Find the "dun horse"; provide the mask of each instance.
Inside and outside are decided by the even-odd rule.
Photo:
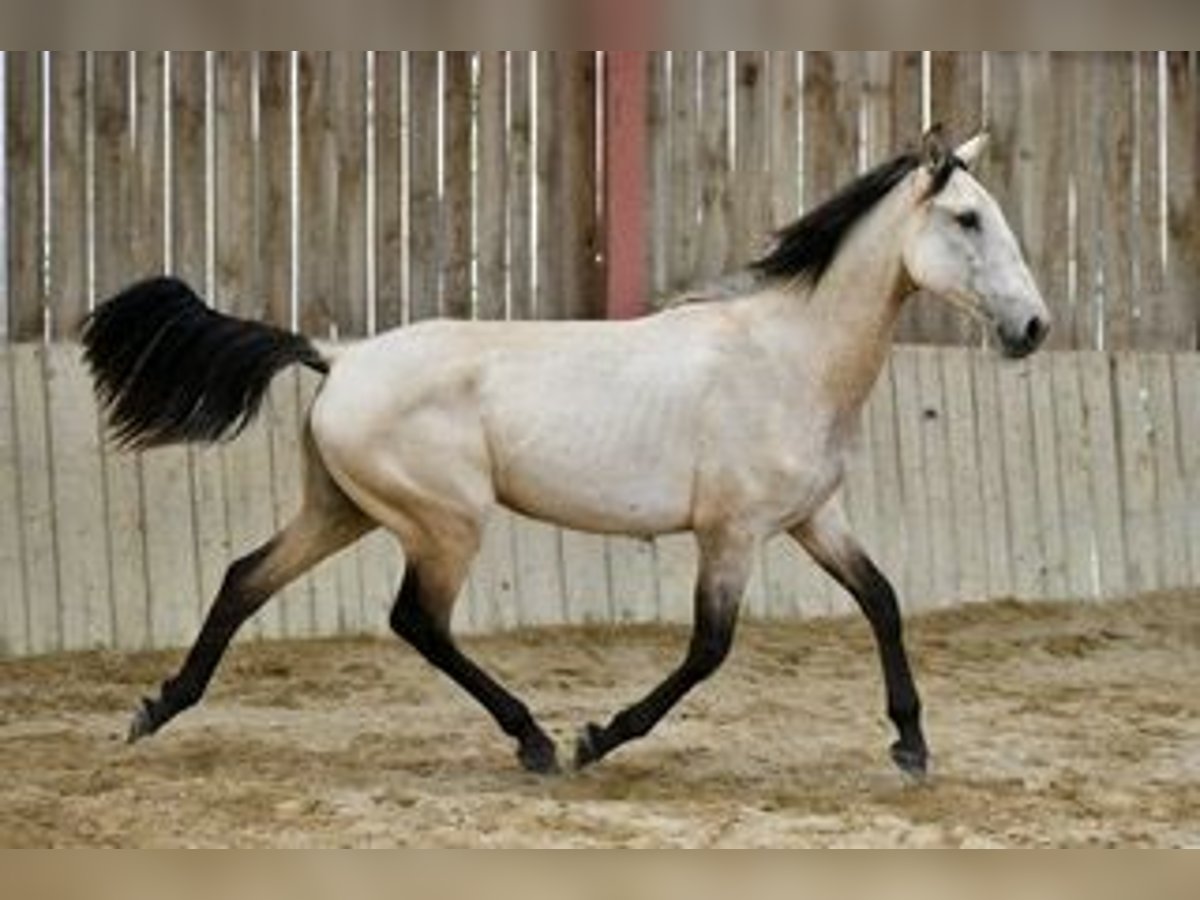
[[[585,767],[649,732],[695,685],[714,673],[728,654],[753,555],[763,539],[785,531],[853,595],[874,630],[886,685],[887,711],[899,734],[890,755],[909,774],[925,773],[928,753],[893,589],[849,531],[837,497],[859,413],[883,366],[903,300],[917,288],[935,293],[989,324],[1007,356],[1021,357],[1037,349],[1049,329],[1049,315],[999,206],[969,172],[987,140],[982,135],[952,151],[934,130],[919,153],[904,154],[866,174],[778,235],[774,251],[749,265],[734,297],[726,289],[631,322],[427,322],[335,349],[319,349],[301,336],[213,312],[180,281],[161,277],[136,285],[98,307],[85,326],[85,352],[117,439],[133,448],[231,437],[253,416],[274,373],[295,362],[327,375],[309,414],[303,449],[306,470],[301,508],[284,530],[231,567],[182,669],[136,711],[129,740],[147,737],[201,699],[228,644],[243,623],[288,582],[374,529],[387,528],[401,544],[407,568],[389,619],[395,632],[481,703],[517,745],[519,761],[540,774],[558,769],[556,747],[523,703],[463,653],[450,634],[452,606],[479,546],[486,518],[497,503],[553,524],[594,532],[645,536],[692,531],[699,549],[693,633],[683,662],[653,690],[602,726],[589,724],[577,739],[576,764]]]

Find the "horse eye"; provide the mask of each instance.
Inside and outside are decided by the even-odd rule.
[[[977,231],[981,229],[981,221],[977,212],[973,211],[967,211],[956,215],[955,218],[959,226],[965,230],[972,231]]]

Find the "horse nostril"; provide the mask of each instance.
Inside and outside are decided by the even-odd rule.
[[[1036,316],[1030,320],[1026,329],[1025,338],[1027,345],[1032,348],[1036,348],[1044,339],[1049,329],[1049,325],[1041,318]]]

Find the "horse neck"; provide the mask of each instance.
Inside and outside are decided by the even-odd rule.
[[[799,317],[798,327],[804,329],[809,372],[826,396],[837,408],[854,413],[865,402],[887,359],[903,301],[911,289],[902,259],[903,225],[912,208],[906,181],[888,196],[854,230],[815,289],[792,307]]]

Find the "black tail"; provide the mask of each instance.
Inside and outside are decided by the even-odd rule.
[[[181,280],[160,276],[136,284],[98,306],[83,325],[84,358],[89,366],[115,438],[123,446],[138,448],[185,442],[210,442],[235,437],[253,418],[274,375],[289,364],[300,363],[325,374],[329,365],[306,338],[262,323],[233,318],[213,311]]]

